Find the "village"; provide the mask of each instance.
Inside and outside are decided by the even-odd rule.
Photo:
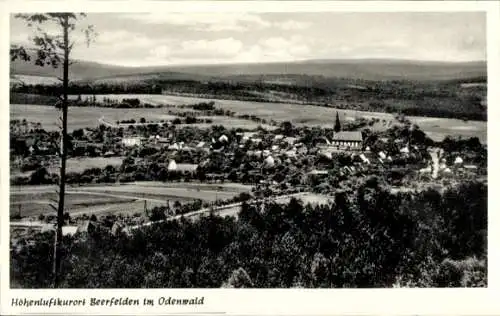
[[[385,131],[374,132],[368,128],[352,130],[357,124],[341,122],[338,113],[332,128],[300,127],[284,122],[273,130],[259,128],[255,130],[230,129],[220,126],[204,129],[186,126],[178,127],[170,122],[146,122],[117,127],[101,124],[97,127],[74,130],[71,134],[70,157],[78,162],[99,159],[114,159],[121,164],[89,168],[79,172],[68,171],[67,182],[74,186],[133,183],[143,181],[211,183],[240,183],[252,186],[252,192],[241,199],[218,200],[210,203],[190,202],[189,206],[173,208],[168,205],[138,211],[132,216],[117,214],[86,214],[75,216],[68,212],[63,234],[85,233],[100,222],[100,226],[114,234],[129,231],[128,227],[150,225],[151,221],[176,216],[187,216],[191,213],[227,210],[230,204],[235,215],[242,200],[255,203],[259,199],[276,200],[283,195],[297,195],[300,200],[305,194],[316,196],[306,202],[332,203],[333,192],[344,190],[370,175],[381,177],[392,192],[424,190],[429,187],[440,188],[459,183],[465,179],[486,179],[486,149],[478,142],[447,139],[442,142],[433,142],[418,127],[400,118]],[[50,166],[57,165],[57,133],[44,131],[39,124],[13,121],[11,125],[11,137],[17,146],[11,147],[12,166],[28,172],[11,178],[12,185],[57,184],[57,169],[50,173]],[[12,232],[20,237],[39,231],[54,230],[56,214],[21,219],[21,223],[12,222]],[[20,238],[12,238],[14,243]],[[108,220],[100,221],[101,216]]]

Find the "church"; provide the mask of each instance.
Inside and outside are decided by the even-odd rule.
[[[331,140],[326,139],[326,145],[320,146],[326,149],[332,150],[351,151],[355,151],[362,150],[363,146],[363,139],[361,131],[342,131],[338,114],[337,112],[333,136]]]
[[[362,150],[363,140],[362,135],[360,131],[341,131],[334,133],[334,134],[330,145],[338,149],[343,150]]]

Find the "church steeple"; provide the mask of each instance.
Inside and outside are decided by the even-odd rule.
[[[334,132],[337,133],[341,130],[341,126],[339,116],[337,111],[336,115],[336,119],[334,128]]]

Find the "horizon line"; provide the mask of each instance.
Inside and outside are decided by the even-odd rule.
[[[479,63],[487,63],[487,59],[463,60],[452,61],[448,60],[413,59],[405,58],[377,57],[354,57],[350,58],[321,58],[313,59],[315,58],[290,60],[272,61],[264,61],[242,62],[234,61],[211,63],[180,63],[162,64],[164,63],[139,65],[123,64],[111,63],[99,61],[78,59],[73,59],[74,62],[86,62],[115,67],[134,68],[172,67],[189,67],[212,66],[219,66],[224,65],[228,66],[233,65],[248,65],[277,64],[294,63],[317,62],[348,62],[363,61],[384,62],[382,61],[399,63],[404,62],[417,64],[420,63],[427,63],[431,64],[436,63],[453,65],[454,64]]]

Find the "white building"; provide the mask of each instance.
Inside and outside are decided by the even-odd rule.
[[[283,140],[290,145],[292,145],[296,143],[297,142],[297,138],[295,137],[285,137]]]
[[[167,168],[168,171],[176,171],[177,169],[177,165],[175,161],[174,160],[170,160],[170,161]]]
[[[221,135],[218,140],[218,141],[222,143],[223,142],[228,142],[228,137],[225,135]]]
[[[370,160],[363,154],[359,155],[360,158],[364,163],[369,164],[370,164]]]
[[[122,139],[122,144],[127,147],[140,146],[141,144],[141,138],[137,137],[127,137]]]
[[[456,157],[455,162],[454,160],[454,164],[458,165],[463,163],[463,159],[460,157]]]
[[[179,150],[180,148],[180,146],[176,143],[173,144],[168,147],[169,150]]]
[[[78,230],[78,226],[63,226],[62,228],[62,232],[63,236],[67,236],[67,235],[71,236],[76,234]]]
[[[268,156],[264,161],[265,165],[268,167],[273,167],[275,165],[275,161],[273,157],[272,156]]]

